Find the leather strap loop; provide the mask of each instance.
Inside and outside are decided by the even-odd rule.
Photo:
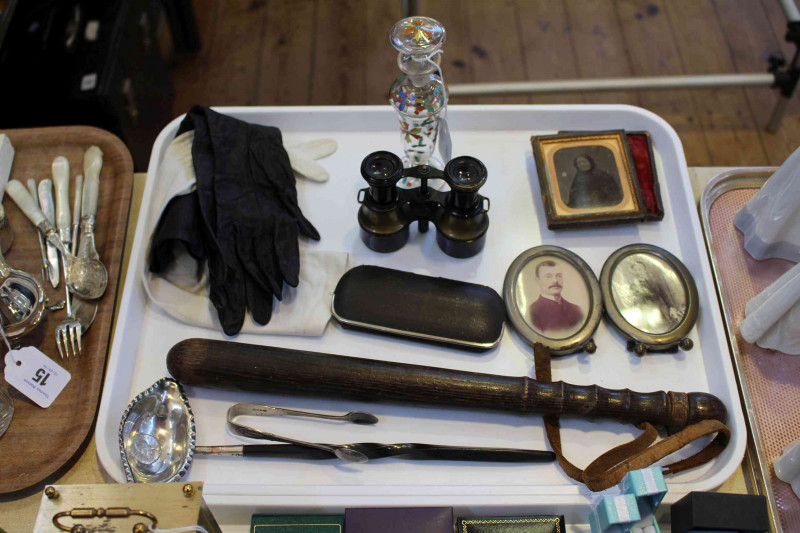
[[[621,482],[627,472],[648,467],[699,438],[716,433],[716,437],[704,448],[692,456],[664,467],[663,474],[672,474],[703,465],[719,455],[726,447],[730,437],[730,429],[724,424],[716,420],[705,420],[688,426],[679,432],[669,436],[653,445],[649,445],[637,450],[638,446],[632,446],[642,437],[650,432],[657,436],[655,428],[646,422],[638,427],[646,426],[645,432],[635,440],[617,447],[603,454],[589,464],[583,472],[582,480],[592,492],[604,490]]]
[[[656,428],[648,422],[637,425],[643,432],[633,440],[613,448],[598,457],[582,470],[569,461],[563,454],[560,432],[559,417],[547,414],[544,418],[546,434],[561,467],[569,477],[585,484],[592,491],[601,491],[620,483],[627,472],[648,467],[699,438],[716,433],[716,437],[705,447],[694,455],[664,467],[664,474],[672,474],[700,466],[712,460],[724,450],[730,439],[731,433],[729,428],[718,420],[706,420],[690,425],[678,432],[654,444],[658,436]],[[551,352],[544,346],[538,343],[533,346],[536,378],[542,381],[552,381],[551,362]]]

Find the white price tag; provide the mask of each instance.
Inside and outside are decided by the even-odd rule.
[[[9,351],[5,357],[5,378],[8,383],[41,407],[46,408],[50,406],[71,379],[71,374],[33,346],[28,346],[17,350]]]

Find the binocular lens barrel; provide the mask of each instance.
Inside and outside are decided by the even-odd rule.
[[[381,187],[376,186],[372,185],[370,189],[369,193],[372,200],[378,204],[385,205],[393,202],[395,194],[395,186]]]
[[[456,209],[467,210],[473,208],[476,202],[478,191],[484,184],[487,178],[487,171],[482,162],[475,158],[468,156],[461,156],[450,161],[445,168],[445,172],[452,184],[452,189],[453,193],[452,197],[453,205]]]
[[[470,210],[475,206],[477,197],[477,191],[469,193],[458,192],[454,191],[452,197],[453,207],[460,210]]]
[[[394,181],[402,171],[403,167],[402,162],[398,156],[390,152],[384,151],[378,151],[369,155],[362,161],[361,170],[362,177],[367,181],[370,186],[370,196],[375,203],[382,204],[387,204],[394,201],[396,189],[394,185]]]

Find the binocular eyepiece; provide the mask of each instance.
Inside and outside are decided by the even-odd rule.
[[[489,222],[488,216],[489,200],[478,193],[479,189],[485,184],[487,177],[486,167],[478,159],[468,156],[457,157],[448,162],[443,171],[425,165],[404,169],[400,158],[391,152],[379,151],[366,156],[361,165],[361,174],[370,187],[359,191],[359,201],[361,205],[358,216],[362,239],[369,248],[379,252],[390,252],[401,248],[408,240],[410,223],[417,220],[420,232],[426,232],[431,221],[437,228],[437,242],[442,250],[449,255],[461,258],[470,257],[480,252],[484,244]],[[397,182],[403,178],[419,178],[422,186],[414,189],[398,189]],[[429,189],[427,179],[443,179],[450,187],[450,191],[444,192]]]
[[[482,162],[475,158],[468,156],[462,156],[449,161],[445,168],[445,172],[453,192],[453,205],[459,209],[469,209],[474,206],[477,201],[478,191],[485,183],[487,178],[487,171]]]
[[[371,154],[362,161],[361,170],[362,177],[366,180],[369,185],[369,196],[375,202],[382,205],[391,203],[395,200],[396,192],[396,184],[402,172],[403,168],[402,162],[398,156],[392,153],[384,151],[379,151]]]

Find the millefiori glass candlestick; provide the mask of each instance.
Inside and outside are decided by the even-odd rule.
[[[441,169],[444,165],[433,156],[439,131],[439,127],[447,102],[447,91],[441,75],[440,65],[442,52],[441,48],[445,40],[445,30],[438,21],[427,17],[410,17],[397,22],[392,29],[389,40],[398,53],[398,66],[403,73],[393,83],[390,90],[390,102],[396,110],[399,121],[402,143],[405,156],[403,162],[406,167],[421,165],[430,165]],[[411,186],[416,184],[417,180],[408,179],[404,185]]]

